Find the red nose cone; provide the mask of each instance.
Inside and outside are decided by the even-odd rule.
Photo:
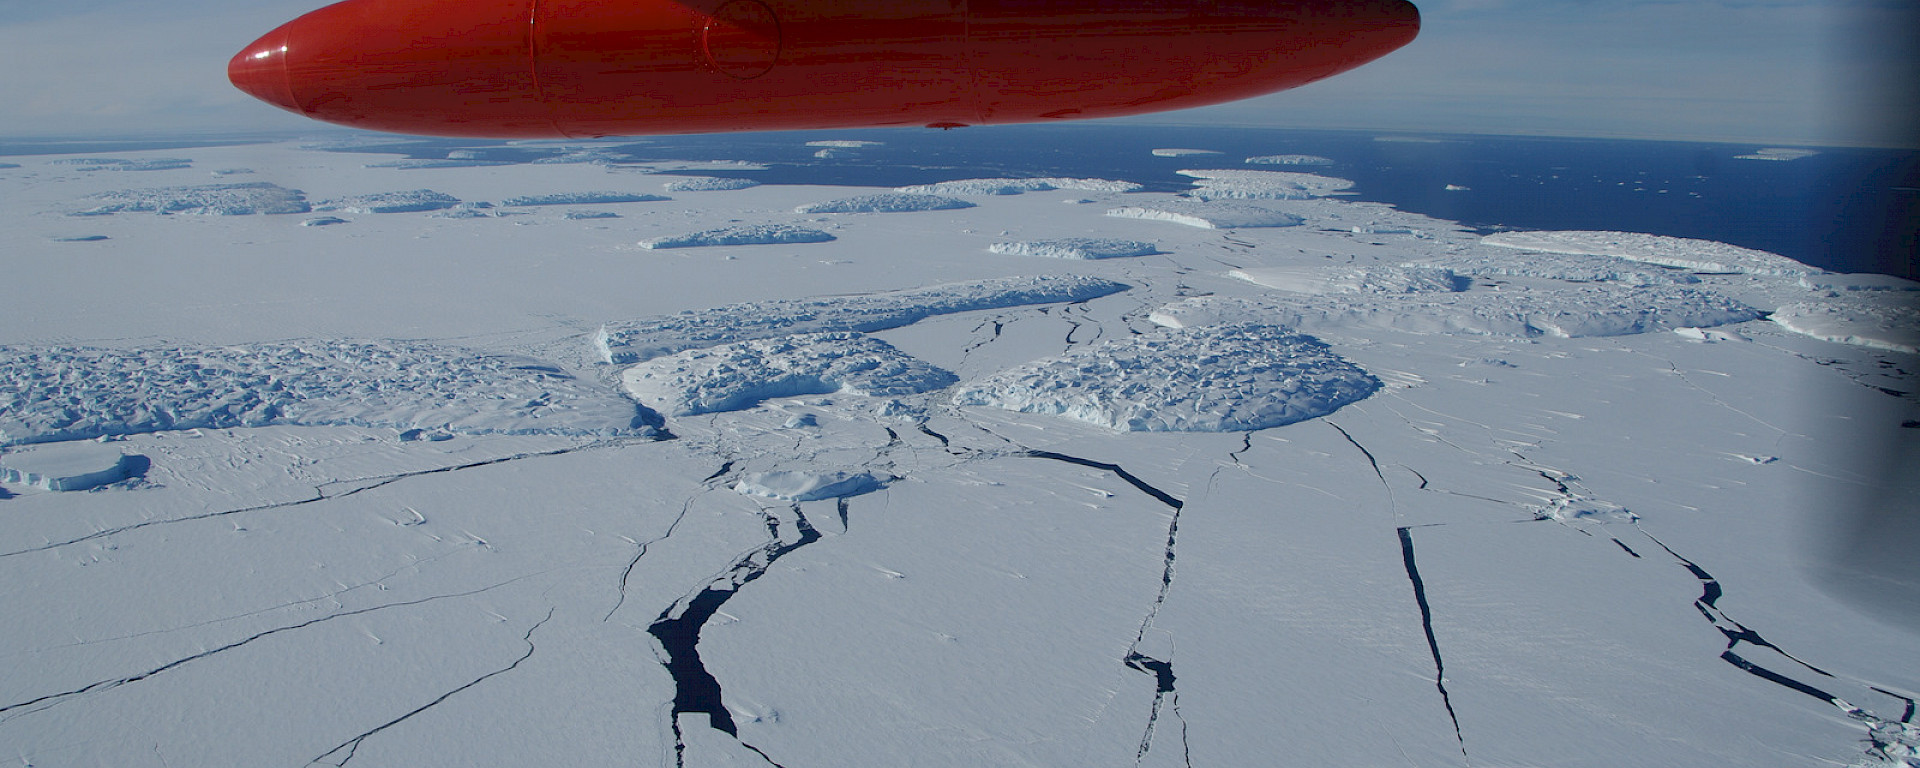
[[[288,78],[287,60],[290,49],[288,24],[275,29],[248,46],[230,60],[228,67],[229,79],[237,88],[262,101],[295,113],[305,113],[296,100]]]

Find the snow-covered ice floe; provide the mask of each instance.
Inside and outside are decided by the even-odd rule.
[[[348,223],[348,220],[332,216],[323,216],[306,219],[301,222],[301,226],[306,227],[316,227],[329,226]]]
[[[976,196],[1014,195],[1038,191],[1071,190],[1111,193],[1135,192],[1144,189],[1143,185],[1132,182],[1085,178],[985,178],[959,180],[896,188],[897,192],[913,194]]]
[[[1769,316],[1773,322],[1791,331],[1824,340],[1872,348],[1909,353],[1920,353],[1920,308],[1910,303],[1883,301],[1846,300],[1825,302],[1799,302],[1780,307]]]
[[[461,200],[453,196],[428,189],[366,194],[325,200],[313,208],[318,211],[335,211],[364,214],[405,213],[435,211],[450,208],[461,204]]]
[[[1920,282],[1890,275],[1866,273],[1856,274],[1834,273],[1801,276],[1798,282],[1800,286],[1809,290],[1836,293],[1855,292],[1920,291]]]
[[[1106,216],[1170,222],[1206,229],[1221,229],[1298,226],[1305,221],[1301,216],[1252,205],[1181,200],[1169,200],[1163,202],[1114,208],[1107,211]]]
[[[1103,238],[1063,238],[1051,240],[995,243],[988,247],[991,252],[1001,254],[1087,260],[1151,255],[1159,251],[1154,243],[1130,240]]]
[[[1227,272],[1229,276],[1273,289],[1306,294],[1398,294],[1460,291],[1464,281],[1452,271],[1444,268],[1424,266],[1382,266],[1378,267],[1322,266],[1243,268]]]
[[[158,158],[136,159],[104,158],[64,158],[50,161],[50,164],[76,166],[78,170],[89,172],[100,171],[151,171],[178,170],[190,168],[192,160],[184,158]]]
[[[1197,179],[1193,196],[1202,200],[1217,199],[1254,199],[1299,200],[1326,196],[1351,188],[1354,183],[1348,180],[1303,173],[1249,170],[1180,170],[1180,174]]]
[[[934,195],[895,193],[878,193],[798,206],[794,211],[803,214],[840,213],[885,213],[914,212],[961,209],[975,207],[974,203],[949,197]]]
[[[721,177],[697,176],[665,182],[664,189],[669,192],[733,191],[760,186],[761,182],[748,179]]]
[[[723,227],[682,235],[656,237],[641,241],[639,245],[644,248],[657,249],[740,245],[789,244],[821,243],[835,240],[835,236],[824,231],[792,225],[776,224],[760,224]]]
[[[856,496],[879,490],[886,485],[882,480],[867,472],[847,470],[821,472],[791,471],[758,472],[745,474],[734,486],[735,491],[742,494],[799,502]]]
[[[1320,156],[1299,154],[1272,155],[1249,157],[1244,160],[1245,164],[1264,165],[1319,166],[1336,164],[1334,160]]]
[[[836,332],[744,341],[657,358],[629,367],[621,376],[626,391],[638,401],[670,417],[747,409],[770,398],[839,393],[876,397],[894,397],[924,393],[950,387],[957,379],[953,374],[901,352],[885,342],[859,333]]]
[[[1703,328],[1756,319],[1763,314],[1749,306],[1717,294],[1681,287],[1625,288],[1601,284],[1548,290],[1476,291],[1457,293],[1421,293],[1392,296],[1267,298],[1251,299],[1204,297],[1188,299],[1158,309],[1148,317],[1151,321],[1171,328],[1254,321],[1309,328],[1377,328],[1416,332],[1523,337],[1582,337],[1628,335],[1686,327]]]
[[[880,146],[884,145],[884,142],[867,140],[816,140],[806,142],[804,146],[820,148],[862,148]]]
[[[621,218],[619,214],[611,211],[589,210],[570,210],[562,213],[562,218],[568,220],[595,220]]]
[[[677,352],[754,339],[765,339],[793,334],[848,331],[869,332],[904,326],[928,317],[968,311],[1028,305],[1084,301],[1126,290],[1126,284],[1091,277],[1046,275],[985,280],[855,296],[742,303],[603,326],[593,340],[602,361],[617,364],[638,362]]]
[[[74,442],[18,448],[0,455],[0,481],[29,486],[50,491],[72,491],[85,490],[125,480],[139,472],[145,463],[144,457],[123,452],[116,444],[95,442]]]
[[[1801,148],[1762,148],[1752,153],[1736,155],[1735,159],[1775,161],[1789,161],[1801,159],[1818,155],[1819,151]]]
[[[1541,278],[1577,282],[1610,282],[1636,286],[1695,284],[1701,280],[1690,272],[1677,268],[1643,264],[1611,256],[1576,254],[1537,253],[1525,258],[1517,258],[1504,254],[1459,255],[1419,262],[1419,264],[1446,268],[1460,274],[1484,277],[1516,277]]]
[[[1174,158],[1207,155],[1217,155],[1222,153],[1214,150],[1183,148],[1159,148],[1151,150],[1151,154],[1157,157],[1165,157]]]
[[[97,206],[71,214],[77,216],[91,216],[130,212],[150,212],[160,214],[233,215],[308,213],[311,209],[302,191],[263,182],[240,183],[120,190],[89,195],[86,200],[99,202]]]
[[[502,200],[502,205],[518,207],[566,205],[606,204],[665,201],[672,199],[664,196],[613,191],[595,191],[591,192],[561,193],[513,197]]]
[[[453,158],[438,159],[433,158],[408,158],[398,160],[366,164],[365,168],[418,169],[430,169],[492,167],[512,165],[518,164],[511,161]]]
[[[1537,231],[1495,233],[1482,238],[1481,242],[1487,245],[1546,253],[1607,256],[1645,263],[1711,273],[1730,273],[1781,276],[1797,276],[1821,273],[1817,269],[1776,254],[1713,241],[1625,232],[1603,231]]]
[[[456,432],[596,435],[633,434],[638,413],[632,402],[600,386],[578,380],[531,359],[482,355],[407,341],[324,341],[225,346],[112,349],[85,347],[0,347],[0,444],[48,442],[182,429],[299,425],[339,425],[445,429]]]
[[[1323,416],[1370,395],[1381,386],[1376,379],[1311,337],[1270,324],[1244,323],[1171,331],[1110,341],[1013,368],[962,386],[952,398],[957,405],[991,406],[1021,412],[1057,415],[1123,431],[1239,431],[1265,429]]]

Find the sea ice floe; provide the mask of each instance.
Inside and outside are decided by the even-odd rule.
[[[1178,173],[1197,179],[1192,196],[1202,200],[1219,199],[1257,199],[1296,200],[1327,196],[1354,186],[1352,181],[1303,173],[1248,170],[1182,170]]]
[[[885,483],[868,472],[849,470],[830,471],[782,471],[747,473],[735,485],[733,490],[744,495],[753,495],[798,502],[855,496],[875,491],[884,487]]]
[[[159,158],[137,159],[103,158],[64,158],[50,161],[50,164],[76,166],[78,170],[90,172],[106,170],[113,171],[149,171],[190,169],[192,160],[183,158]]]
[[[1161,157],[1184,157],[1204,155],[1217,155],[1223,153],[1213,150],[1182,148],[1158,148],[1151,151],[1154,156]]]
[[[1370,395],[1381,386],[1374,377],[1337,355],[1315,339],[1275,325],[1248,323],[1170,331],[1115,340],[1016,367],[962,386],[953,397],[955,404],[997,407],[1014,411],[1062,416],[1122,431],[1238,431],[1263,429],[1323,416]]]
[[[884,145],[885,142],[865,140],[816,140],[806,142],[804,146],[820,148],[864,148]]]
[[[629,367],[621,376],[626,391],[638,401],[665,415],[684,416],[745,409],[771,398],[837,393],[882,397],[898,397],[943,389],[957,381],[953,374],[903,353],[883,341],[854,332],[797,335],[739,342],[657,358]]]
[[[1539,231],[1495,233],[1482,238],[1482,243],[1494,246],[1547,253],[1608,256],[1646,263],[1704,272],[1788,276],[1816,275],[1820,270],[1776,254],[1713,241],[1614,231]]]
[[[1110,193],[1122,193],[1140,191],[1144,186],[1132,182],[1085,178],[983,178],[958,180],[897,188],[897,192],[917,194],[978,196],[1022,194],[1028,192],[1059,190],[1073,190]]]
[[[672,199],[664,196],[612,191],[595,191],[591,192],[560,193],[512,197],[502,201],[502,205],[519,207],[536,206],[606,204],[665,201]]]
[[[562,218],[568,220],[592,220],[620,218],[620,214],[610,211],[585,210],[571,210],[563,213]]]
[[[410,342],[326,340],[229,346],[122,349],[0,346],[0,444],[45,442],[180,429],[246,427],[280,424],[382,426],[496,433],[631,434],[638,413],[633,403],[606,388],[578,381],[529,359],[492,356]]]
[[[1244,163],[1259,165],[1319,166],[1336,164],[1334,160],[1320,156],[1300,154],[1282,154],[1251,157],[1245,159]]]
[[[424,169],[488,167],[514,165],[512,161],[457,158],[436,159],[432,158],[409,158],[405,159],[366,164],[365,168]]]
[[[348,220],[330,216],[323,216],[305,219],[301,222],[301,226],[308,227],[315,227],[328,226],[348,223]]]
[[[682,235],[656,237],[638,242],[642,248],[657,249],[740,245],[791,244],[819,243],[832,241],[836,238],[828,232],[793,225],[775,224],[760,224],[723,227]]]
[[[1151,255],[1159,252],[1155,243],[1119,239],[1097,238],[1064,238],[1050,240],[995,243],[988,247],[991,252],[1001,254],[1087,260]]]
[[[1307,294],[1394,294],[1462,291],[1464,281],[1449,269],[1424,266],[1378,266],[1372,267],[1328,266],[1293,266],[1289,267],[1246,268],[1229,271],[1228,276],[1278,290]]]
[[[1734,159],[1778,161],[1788,161],[1802,159],[1820,154],[1817,150],[1798,148],[1763,148],[1748,154],[1736,155]]]
[[[1195,297],[1162,307],[1149,315],[1151,321],[1171,328],[1254,321],[1309,328],[1378,328],[1417,332],[1524,337],[1580,337],[1626,335],[1688,327],[1710,327],[1760,318],[1762,313],[1746,305],[1720,295],[1683,287],[1626,288],[1601,284],[1544,290],[1478,291],[1416,294],[1388,297],[1363,296],[1264,298]]]
[[[721,177],[696,176],[665,182],[664,187],[667,192],[731,191],[760,186],[761,182],[748,179]]]
[[[869,332],[904,326],[932,316],[976,310],[1089,300],[1127,289],[1127,285],[1102,279],[1078,276],[1043,275],[984,280],[854,296],[744,303],[605,325],[594,337],[593,343],[603,361],[616,364],[633,363],[677,352],[748,340],[771,338],[793,334],[848,331]]]
[[[106,215],[127,212],[151,212],[161,214],[232,215],[308,213],[311,209],[302,191],[263,182],[240,183],[120,190],[89,195],[86,200],[100,202],[95,207],[72,214],[78,216]]]
[[[1610,256],[1538,253],[1523,259],[1504,255],[1461,255],[1422,261],[1417,264],[1448,268],[1459,274],[1487,277],[1514,277],[1541,278],[1577,282],[1611,282],[1634,286],[1689,284],[1700,282],[1699,278],[1687,271],[1676,268],[1642,264]]]
[[[72,442],[68,443],[17,448],[0,455],[0,481],[29,486],[51,491],[72,491],[85,490],[127,479],[142,468],[145,463],[144,457],[125,453],[115,444],[95,442]]]
[[[462,202],[456,197],[428,189],[380,193],[351,196],[324,201],[313,208],[318,211],[337,211],[362,214],[402,213],[436,211],[453,207]]]
[[[1890,275],[1863,273],[1859,274],[1826,273],[1802,276],[1798,281],[1800,286],[1809,290],[1835,293],[1852,292],[1904,291],[1920,291],[1920,282]]]
[[[803,214],[838,213],[883,213],[912,212],[959,209],[976,207],[974,203],[944,196],[900,193],[878,193],[799,206],[794,211]]]
[[[58,236],[50,238],[53,242],[96,242],[108,240],[110,236],[94,234],[95,235],[62,236]]]
[[[493,204],[486,202],[463,202],[445,209],[426,214],[431,218],[466,219],[485,218],[503,215],[494,210]]]
[[[1920,308],[1908,302],[1893,301],[1843,300],[1837,301],[1792,303],[1778,309],[1769,316],[1773,322],[1791,331],[1827,341],[1907,353],[1920,353]]]
[[[1164,221],[1208,229],[1222,229],[1296,226],[1304,222],[1301,216],[1252,205],[1193,201],[1189,200],[1170,200],[1156,203],[1122,207],[1108,210],[1105,215],[1112,217]]]

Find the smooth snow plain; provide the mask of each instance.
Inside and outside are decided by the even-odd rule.
[[[954,179],[925,192],[693,179],[766,167],[737,160],[651,162],[605,142],[514,144],[519,162],[468,149],[397,165],[367,153],[406,139],[24,158],[0,180],[0,245],[14,290],[0,306],[0,466],[29,466],[87,438],[89,457],[140,456],[142,470],[84,492],[0,483],[0,751],[24,765],[1325,766],[1919,765],[1920,634],[1871,593],[1829,593],[1818,573],[1848,559],[1840,507],[1870,496],[1916,423],[1911,293],[1885,281],[1852,281],[1732,246],[1626,233],[1514,233],[1485,239],[1452,223],[1328,195],[1346,188],[1329,177],[1251,171],[1194,173],[1190,195],[1138,191],[1145,180]],[[252,168],[254,183],[209,184],[205,168]],[[826,135],[803,145],[855,152],[866,143]],[[1255,164],[1312,165],[1319,160],[1278,154]],[[566,208],[618,203],[616,219]]]

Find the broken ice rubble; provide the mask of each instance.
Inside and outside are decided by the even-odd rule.
[[[1387,267],[1342,267],[1301,266],[1291,267],[1242,268],[1231,271],[1227,275],[1273,289],[1306,294],[1397,294],[1460,291],[1464,281],[1446,268],[1419,266]]]
[[[664,201],[671,199],[665,196],[609,191],[564,193],[511,197],[502,201],[502,205],[519,207],[526,206],[582,205]]]
[[[315,206],[314,210],[367,214],[425,212],[451,208],[462,203],[457,197],[427,189],[409,191],[367,194],[326,200]]]
[[[0,444],[35,443],[168,430],[293,425],[338,425],[440,428],[466,433],[631,434],[638,413],[631,401],[592,384],[580,382],[533,360],[475,354],[406,341],[324,341],[207,347],[176,347],[118,350],[87,347],[0,347]]]
[[[857,296],[744,303],[605,325],[592,339],[601,361],[618,364],[633,363],[680,351],[754,339],[772,338],[791,334],[845,331],[869,332],[904,326],[935,315],[1036,304],[1084,301],[1125,290],[1127,285],[1102,279],[1076,276],[1030,276],[976,281]]]
[[[835,240],[834,236],[824,231],[791,225],[765,224],[733,226],[713,229],[682,235],[656,237],[641,241],[639,245],[644,248],[657,249],[741,245],[821,243]]]
[[[1301,200],[1330,195],[1351,188],[1354,183],[1348,180],[1303,173],[1247,170],[1180,170],[1180,174],[1197,179],[1192,196],[1202,200],[1221,199],[1250,199]]]
[[[1377,298],[1371,296],[1327,298],[1311,296],[1249,299],[1199,297],[1164,306],[1150,315],[1150,321],[1169,327],[1191,327],[1216,323],[1259,321],[1299,327],[1376,328],[1418,332],[1525,337],[1580,337],[1625,335],[1687,327],[1710,327],[1760,318],[1761,312],[1725,296],[1682,287],[1629,288],[1600,284],[1550,290],[1411,294]]]
[[[232,215],[308,213],[311,209],[302,191],[281,187],[267,182],[252,182],[190,186],[119,190],[90,195],[85,199],[100,202],[98,206],[71,214],[77,216],[107,215],[125,212],[150,212],[160,214]]]
[[[1175,200],[1109,209],[1105,214],[1110,217],[1165,221],[1206,229],[1222,229],[1296,226],[1304,222],[1301,216],[1252,205]]]
[[[622,376],[625,388],[636,400],[665,415],[682,416],[744,409],[771,398],[842,392],[868,396],[903,396],[942,389],[956,382],[953,374],[898,351],[886,342],[856,333],[837,332],[745,341],[653,359],[627,369]]]
[[[997,178],[967,179],[896,188],[897,192],[915,194],[981,196],[1022,194],[1028,192],[1059,190],[1074,190],[1111,193],[1137,192],[1145,187],[1137,183],[1102,179],[1051,178]]]
[[[994,253],[1003,254],[1086,260],[1150,255],[1159,252],[1154,243],[1129,240],[1102,238],[1064,238],[1053,240],[1010,242],[992,244],[988,249]]]
[[[879,193],[799,206],[794,211],[803,214],[839,213],[882,213],[915,212],[972,208],[975,204],[962,200],[935,195],[895,193]]]
[[[1236,431],[1264,429],[1323,416],[1372,394],[1380,386],[1378,381],[1313,338],[1270,324],[1241,323],[1119,339],[1024,365],[964,385],[952,398],[957,405],[991,406],[1021,412],[1057,415],[1124,431]]]

